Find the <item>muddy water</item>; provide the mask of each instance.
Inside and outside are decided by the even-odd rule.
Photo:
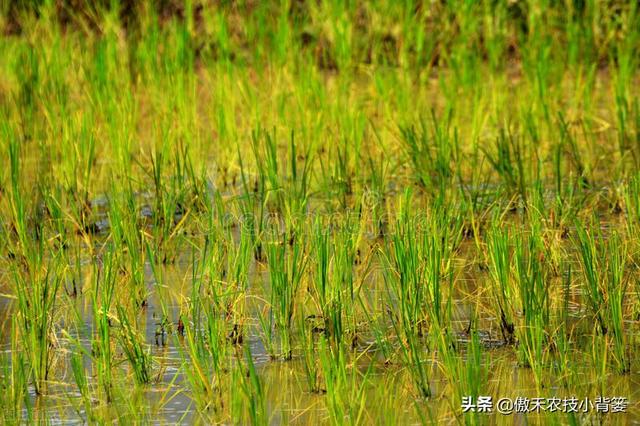
[[[456,254],[453,311],[454,325],[461,349],[460,356],[464,358],[468,336],[464,333],[472,316],[476,317],[483,348],[483,365],[487,374],[486,394],[494,398],[494,402],[501,398],[588,398],[592,404],[598,396],[614,397],[625,396],[629,402],[625,414],[609,415],[608,420],[625,423],[640,422],[640,369],[637,360],[632,359],[632,373],[622,376],[610,373],[605,383],[594,383],[589,359],[592,325],[586,316],[580,287],[571,287],[569,295],[569,321],[579,331],[574,338],[576,348],[571,355],[577,360],[584,359],[583,368],[574,368],[573,373],[577,378],[569,389],[562,386],[562,377],[556,376],[552,369],[545,373],[544,386],[537,386],[532,371],[519,365],[513,347],[503,345],[497,320],[492,312],[486,267],[478,261],[474,242],[465,240]],[[454,394],[452,385],[436,361],[430,364],[432,398],[425,400],[415,399],[409,372],[398,363],[383,363],[372,334],[363,329],[356,349],[359,369],[363,375],[371,363],[375,366],[369,373],[365,387],[366,402],[364,415],[367,423],[378,419],[409,424],[421,422],[421,417],[439,423],[458,423],[461,403]],[[169,424],[203,422],[189,394],[189,388],[181,369],[183,362],[188,361],[182,351],[182,338],[169,332],[170,327],[163,327],[163,313],[151,267],[147,264],[145,268],[145,282],[150,295],[147,306],[140,311],[139,321],[143,324],[146,339],[154,359],[153,384],[133,390],[130,383],[122,385],[132,394],[124,396],[140,400],[147,411],[144,416],[154,422]],[[271,423],[317,424],[330,422],[324,394],[308,392],[303,363],[297,350],[292,361],[272,360],[263,345],[257,323],[258,303],[249,303],[244,344],[248,344],[262,382]],[[32,392],[30,399],[37,417],[53,424],[81,424],[88,421],[74,383],[69,361],[70,354],[77,351],[76,343],[60,334],[57,349],[60,356],[55,366],[55,376],[46,397],[37,397]],[[191,272],[191,253],[184,251],[175,264],[161,267],[168,320],[176,326],[184,301],[188,297]],[[60,325],[90,353],[93,328],[93,314],[90,297],[81,294],[77,297],[61,296],[61,303],[70,304]],[[12,299],[0,296],[1,353],[10,354],[10,319],[13,311]],[[363,297],[373,306],[383,306],[384,289],[380,274],[372,273],[367,282]],[[268,279],[264,265],[254,264],[251,268],[251,283],[249,297],[254,301],[264,297],[263,282]],[[539,414],[494,415],[486,419],[490,422],[523,424],[547,422]],[[598,416],[592,408],[587,414],[578,414],[579,422],[597,421]],[[89,357],[84,357],[91,385],[96,383]],[[363,245],[374,252],[379,241],[372,235]],[[562,424],[570,420],[564,413],[557,413],[555,418]],[[71,305],[82,320],[79,324],[72,320]],[[3,283],[10,283],[10,273],[4,270],[1,274]],[[116,368],[121,372],[127,372],[126,362],[119,362]],[[631,321],[627,326],[629,330],[638,330],[637,321]],[[637,337],[633,333],[631,347],[637,347]],[[0,287],[0,293],[9,293],[6,287]],[[122,353],[116,353],[116,358],[123,361]],[[84,262],[85,269],[90,269],[89,262]],[[124,374],[115,374],[121,381]],[[374,272],[379,269],[374,260]]]

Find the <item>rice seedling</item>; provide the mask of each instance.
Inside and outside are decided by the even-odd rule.
[[[414,171],[421,184],[428,188],[436,187],[442,189],[450,180],[453,175],[452,164],[456,159],[458,148],[458,142],[456,137],[451,138],[449,127],[451,117],[438,118],[432,109],[431,119],[432,129],[428,129],[426,124],[423,120],[418,127],[412,126],[400,128],[401,137],[405,146],[407,156],[413,164]]]
[[[638,254],[638,249],[635,236],[638,235],[640,222],[640,177],[636,175],[629,177],[628,182],[624,188],[623,199],[624,197],[626,231],[628,236],[632,236],[635,238],[630,238],[628,242],[630,247],[629,254],[634,262]]]
[[[613,344],[613,356],[616,368],[621,373],[630,373],[630,358],[628,345],[624,330],[625,318],[625,302],[627,295],[627,290],[628,282],[625,277],[624,272],[626,261],[626,248],[617,233],[610,237],[607,249],[609,250],[608,262],[607,293],[607,306]]]
[[[266,247],[269,270],[270,303],[268,320],[261,320],[264,325],[268,321],[268,327],[263,329],[265,335],[270,335],[274,328],[277,332],[279,341],[279,354],[285,359],[292,359],[292,332],[294,312],[298,293],[307,262],[307,257],[304,251],[303,243],[297,240],[291,245],[276,236],[276,241],[270,241]]]
[[[556,360],[554,363],[554,371],[556,371],[561,375],[569,374],[571,370],[570,365],[570,352],[571,348],[570,343],[570,335],[572,331],[569,327],[569,305],[570,291],[572,280],[572,269],[568,266],[563,273],[562,287],[563,285],[563,298],[559,313],[556,316],[558,323],[553,333],[552,344],[556,351]],[[567,377],[564,377],[564,385],[567,386],[569,381]]]
[[[233,373],[233,382],[237,384],[242,393],[242,404],[244,409],[240,412],[234,421],[248,422],[253,425],[261,425],[270,423],[266,408],[264,390],[254,364],[249,346],[245,346],[244,353],[245,353],[244,360],[239,356],[238,364]]]
[[[206,338],[198,335],[196,330],[190,326],[185,326],[184,370],[185,376],[193,389],[192,398],[202,412],[214,411],[221,405],[221,377],[225,352],[225,346],[224,335],[219,328],[210,329]]]
[[[437,349],[440,369],[443,371],[448,383],[453,389],[450,402],[452,411],[459,417],[460,405],[464,398],[470,398],[473,402],[485,391],[488,379],[488,372],[483,362],[482,347],[477,330],[470,330],[470,334],[465,353],[457,349],[458,345],[452,334],[440,329],[433,335],[434,345]],[[478,412],[464,412],[460,413],[466,424],[477,424],[481,422]]]
[[[588,186],[589,180],[587,177],[588,170],[575,137],[562,113],[559,113],[558,120],[560,139],[555,151],[555,157],[554,159],[556,171],[556,188],[558,196],[562,198],[562,186],[563,174],[561,162],[564,155],[569,155],[575,169],[577,183],[582,186]]]
[[[29,368],[29,376],[37,394],[45,393],[55,355],[56,338],[55,329],[58,290],[60,286],[60,255],[55,251],[48,253],[51,257],[47,259],[45,253],[45,243],[41,223],[36,223],[33,234],[28,228],[26,208],[20,183],[21,170],[19,146],[13,137],[8,144],[11,172],[11,194],[10,203],[12,214],[12,225],[17,237],[17,244],[12,244],[14,253],[19,254],[23,260],[20,264],[14,263],[11,267],[14,289],[18,310],[17,320],[19,326],[17,331]]]
[[[138,212],[132,190],[130,189],[121,194],[114,194],[114,197],[110,199],[110,205],[109,218],[111,226],[111,237],[116,247],[120,247],[126,251],[129,262],[129,271],[131,282],[129,286],[132,298],[135,302],[137,306],[145,306],[147,297],[144,279],[144,259],[143,236],[138,227],[137,219],[138,217]]]
[[[362,420],[366,385],[370,370],[363,374],[359,372],[355,363],[347,365],[347,354],[343,346],[331,346],[322,336],[319,341],[319,356],[326,392],[325,398],[331,421],[335,424],[360,424]]]
[[[526,161],[523,150],[523,141],[509,129],[501,128],[495,143],[495,154],[485,151],[485,155],[487,159],[501,179],[506,190],[513,194],[518,194],[524,205],[527,206],[526,190],[528,183],[528,177],[524,168]]]
[[[61,1],[0,3],[0,210],[0,422],[243,423],[503,423],[506,416],[461,410],[462,398],[501,397],[606,396],[619,391],[632,402],[619,413],[518,413],[518,419],[535,423],[634,423],[640,412],[633,400],[635,359],[640,203],[639,11],[636,2],[519,2],[499,0],[424,2],[263,1],[259,2],[78,2]]]
[[[510,235],[508,230],[501,229],[499,224],[494,221],[492,228],[488,237],[488,256],[490,261],[489,267],[492,285],[492,290],[497,308],[500,329],[505,343],[512,344],[515,340],[515,314],[516,306],[514,306],[515,289],[512,286],[511,274],[512,254],[510,246]]]
[[[14,358],[10,360],[8,354],[3,354],[0,363],[1,370],[0,377],[0,387],[2,391],[0,398],[0,405],[2,413],[0,418],[7,424],[16,424],[26,417],[27,422],[32,420],[32,403],[29,397],[28,385],[29,381],[29,371],[25,358],[19,350],[19,346],[17,328],[20,326],[15,318],[12,322],[11,333],[11,348],[12,352],[17,354]],[[26,412],[26,416],[23,415],[23,408]]]
[[[306,151],[299,152],[299,146],[296,142],[295,133],[291,133],[287,155],[283,161],[286,165],[285,171],[278,167],[282,160],[278,154],[277,135],[275,131],[265,132],[260,129],[252,133],[252,146],[255,160],[258,170],[257,184],[259,193],[263,202],[271,202],[275,210],[284,216],[288,223],[298,220],[299,216],[305,213],[308,199],[310,164],[312,157],[311,147],[307,147]],[[304,160],[303,170],[299,170],[298,159],[299,154]]]
[[[332,246],[329,241],[330,235],[318,221],[314,227],[314,246],[316,250],[315,257],[317,261],[316,274],[314,282],[314,293],[321,315],[325,332],[334,342],[340,343],[343,335],[342,290],[337,284],[340,282],[330,275],[330,265],[333,257]]]
[[[301,317],[299,330],[302,356],[301,354],[305,377],[307,383],[309,392],[316,393],[321,393],[323,390],[320,385],[320,369],[318,357],[316,353],[316,341],[314,331],[307,323],[307,319],[302,313]]]
[[[187,154],[180,150],[179,146],[174,147],[177,152],[169,153],[171,144],[168,140],[168,130],[163,129],[160,136],[163,141],[162,146],[156,146],[151,159],[151,169],[149,173],[152,177],[154,184],[155,197],[154,204],[154,224],[155,238],[158,243],[158,247],[162,253],[162,263],[174,263],[176,248],[172,246],[181,227],[188,216],[189,211],[185,209],[185,193],[189,187],[182,164],[180,160],[182,156],[187,157],[183,160],[189,165]],[[170,164],[166,157],[175,158],[175,172],[170,179],[167,179],[165,170]]]
[[[55,306],[57,293],[60,283],[59,278],[55,276],[55,269],[51,268],[28,281],[18,272],[14,271],[16,290],[18,296],[19,316],[21,328],[20,332],[23,348],[26,353],[29,364],[34,387],[39,394],[46,392],[46,385],[49,378],[55,352],[56,337],[54,327],[55,320],[53,316],[56,312]]]
[[[429,380],[429,368],[425,365],[424,352],[424,348],[421,341],[424,316],[417,313],[418,309],[415,300],[408,296],[409,290],[403,290],[402,286],[407,284],[400,284],[398,296],[400,297],[399,303],[401,312],[397,313],[389,309],[390,318],[396,335],[400,341],[400,352],[402,355],[402,360],[409,370],[414,381],[417,393],[421,397],[427,397],[431,396]],[[394,278],[389,278],[390,282]]]
[[[91,418],[92,409],[90,389],[89,386],[85,369],[83,363],[83,354],[80,352],[73,355],[71,359],[71,368],[74,380],[78,389],[83,404],[83,408],[88,418]]]
[[[423,218],[427,223],[419,223],[420,217],[410,217],[411,194],[407,191],[392,242],[394,246],[386,249],[392,253],[384,255],[386,263],[385,276],[389,295],[387,308],[395,331],[400,340],[404,361],[409,367],[420,395],[424,397],[430,397],[429,374],[423,358],[424,344],[421,339],[428,331],[430,335],[451,333],[450,326],[453,282],[452,265],[452,255],[457,239],[460,234],[460,227],[454,226],[452,232],[446,216],[440,209]]]
[[[390,254],[386,259],[388,266],[385,270],[385,277],[388,283],[388,289],[394,309],[394,319],[402,324],[403,328],[415,335],[423,335],[426,328],[427,315],[426,310],[426,297],[422,277],[423,269],[420,264],[421,261],[415,230],[405,222],[404,229],[398,230],[389,244]]]
[[[135,381],[138,384],[144,385],[150,383],[151,379],[151,370],[152,358],[149,350],[146,346],[138,328],[132,321],[123,306],[119,305],[117,307],[118,316],[117,317],[121,327],[118,337],[121,347],[132,369]]]
[[[626,374],[629,370],[629,360],[627,344],[624,335],[624,305],[627,289],[627,281],[624,274],[626,259],[626,250],[618,234],[614,233],[604,240],[598,224],[592,227],[593,232],[587,231],[579,221],[576,225],[577,231],[577,241],[584,278],[585,291],[586,297],[591,313],[595,318],[602,336],[610,336],[613,349],[611,355],[618,371]]]
[[[357,330],[356,307],[361,287],[355,282],[354,268],[357,240],[359,236],[359,231],[356,226],[352,227],[348,224],[342,225],[334,232],[329,228],[325,227],[320,221],[316,221],[313,226],[314,239],[313,245],[317,251],[312,254],[316,259],[317,263],[313,295],[322,317],[323,324],[322,328],[332,344],[341,344],[345,337],[350,336],[352,345],[356,343],[358,334]]]
[[[548,342],[548,326],[550,318],[548,279],[540,262],[543,253],[540,246],[541,242],[535,237],[536,233],[532,229],[532,236],[525,238],[515,237],[515,272],[523,318],[516,332],[520,362],[534,371],[536,382],[540,384],[545,353]]]
[[[95,367],[97,380],[101,389],[103,398],[108,402],[113,401],[113,360],[114,352],[111,329],[113,315],[111,312],[117,275],[117,260],[112,247],[108,246],[103,254],[102,265],[94,265],[94,280],[92,292],[92,303],[94,323],[92,341],[92,355],[95,361]]]
[[[224,320],[223,303],[220,295],[216,288],[220,283],[215,256],[221,254],[214,249],[206,245],[202,261],[194,263],[192,274],[192,288],[189,313],[191,318],[185,316],[181,318],[184,328],[185,343],[181,351],[187,380],[191,383],[193,391],[192,398],[202,411],[217,410],[222,403],[222,384],[227,355],[227,328]]]

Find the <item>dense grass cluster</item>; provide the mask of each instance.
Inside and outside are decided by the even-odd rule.
[[[640,8],[636,2],[612,1],[288,1],[83,2],[55,1],[0,3],[0,292],[0,423],[70,419],[92,422],[171,422],[393,424],[398,422],[482,424],[506,420],[460,410],[463,397],[625,396],[631,401],[626,413],[610,418],[594,412],[522,414],[523,421],[564,424],[637,421],[638,372],[640,209]]]

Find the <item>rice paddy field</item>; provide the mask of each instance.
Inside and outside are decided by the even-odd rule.
[[[636,1],[438,0],[128,1],[0,1],[0,424],[9,424],[405,424],[640,424],[640,211],[640,6]]]

